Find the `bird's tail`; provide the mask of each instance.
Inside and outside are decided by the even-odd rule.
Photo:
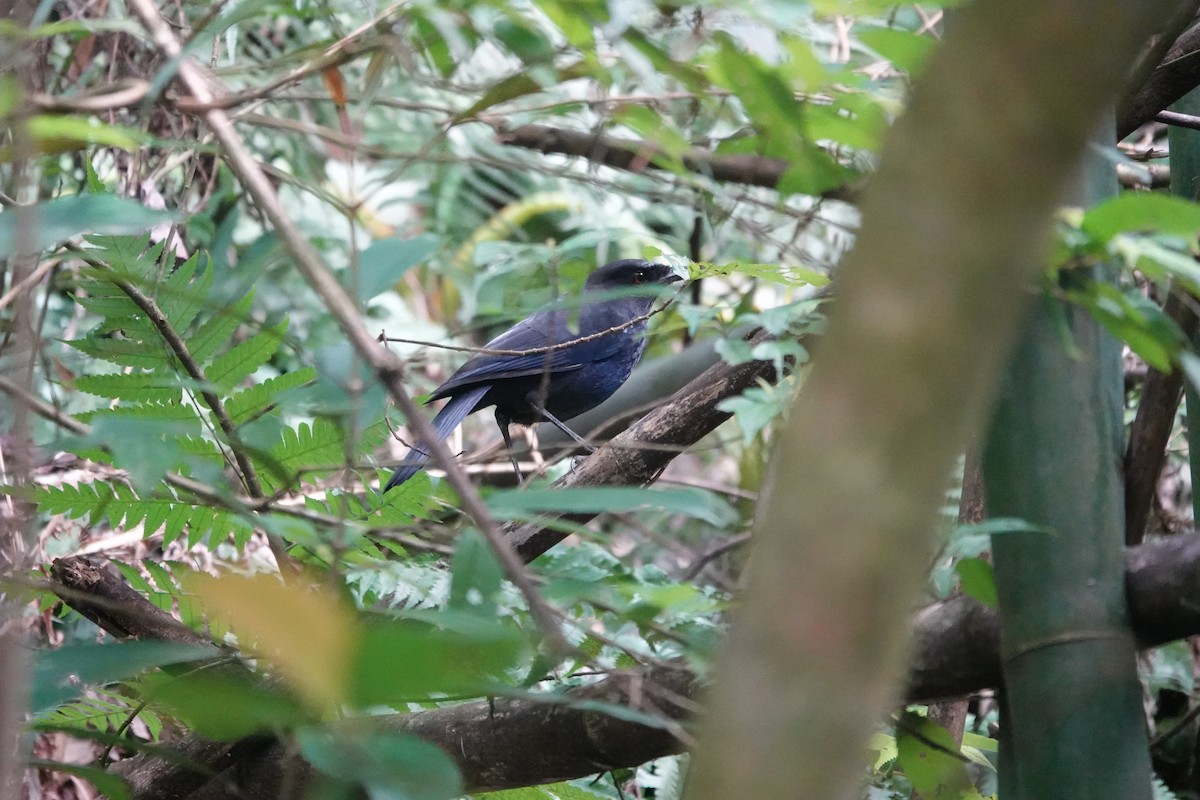
[[[478,402],[490,387],[485,385],[452,397],[433,419],[432,424],[438,440],[443,440],[474,410]],[[430,457],[428,444],[418,443],[409,452],[398,466],[383,490],[385,492],[403,483],[421,470]]]

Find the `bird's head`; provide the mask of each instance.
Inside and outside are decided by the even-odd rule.
[[[585,285],[586,291],[598,291],[657,285],[667,285],[684,279],[671,266],[654,263],[641,259],[625,259],[612,262],[597,269],[589,275]]]

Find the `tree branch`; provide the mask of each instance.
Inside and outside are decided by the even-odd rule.
[[[554,153],[587,158],[594,163],[636,173],[645,170],[669,169],[669,162],[661,148],[651,143],[528,123],[512,129],[498,131],[496,138],[499,143],[530,149],[549,154]],[[748,154],[726,155],[719,156],[705,149],[693,148],[682,155],[682,164],[692,172],[708,176],[717,181],[775,188],[790,165],[786,160]],[[821,194],[823,198],[853,202],[861,186],[859,180],[849,184],[833,188]]]
[[[1125,545],[1137,545],[1143,540],[1147,521],[1166,454],[1166,449],[1183,392],[1183,372],[1175,368],[1167,374],[1152,370],[1148,374],[1131,428],[1124,460],[1125,532]],[[1190,300],[1173,291],[1168,297],[1164,310],[1167,316],[1176,323],[1189,341],[1194,337],[1200,323]]]
[[[1130,87],[1118,103],[1117,114],[1117,139],[1121,140],[1200,84],[1200,24],[1194,24],[1177,37],[1158,66],[1154,69],[1144,83],[1138,83]],[[1187,15],[1178,19],[1185,24],[1195,13],[1194,5]]]
[[[774,363],[766,361],[752,361],[737,365],[722,363],[713,366],[677,392],[671,400],[648,414],[586,459],[573,471],[554,483],[554,487],[632,485],[643,485],[652,482],[677,455],[728,419],[732,414],[717,407],[723,400],[736,396],[760,382],[774,383],[777,379]],[[571,534],[559,530],[562,522],[584,523],[594,517],[594,513],[576,513],[553,517],[554,525],[544,522],[508,523],[501,532],[525,562],[529,562]],[[771,337],[761,330],[747,337],[751,345],[768,341]]]
[[[469,791],[478,792],[575,778],[622,766],[633,766],[684,749],[668,730],[618,720],[581,704],[594,700],[661,714],[667,722],[688,722],[701,688],[691,673],[662,666],[617,673],[595,684],[538,701],[527,698],[498,698],[493,705],[480,701],[413,713],[372,718],[382,729],[412,733],[440,745],[461,766]],[[189,736],[174,747],[181,758],[170,759],[146,753],[121,762],[113,769],[132,782],[135,800],[185,800],[277,796],[284,776],[301,783],[310,775],[309,768],[283,745],[261,737],[221,744]],[[998,620],[995,611],[963,595],[922,608],[912,619],[914,646],[905,695],[910,703],[977,693],[1000,685]],[[1190,535],[1157,540],[1126,551],[1126,585],[1133,621],[1140,647],[1152,647],[1200,632],[1200,536]],[[143,638],[177,634],[179,624],[112,575],[80,558],[56,562],[53,575],[63,583],[60,594],[70,606],[87,608],[87,616],[111,631]]]

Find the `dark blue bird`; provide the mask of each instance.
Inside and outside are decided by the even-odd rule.
[[[594,271],[585,282],[583,303],[578,311],[578,331],[570,330],[571,311],[560,306],[543,309],[487,343],[485,350],[537,350],[526,355],[495,355],[482,353],[471,358],[431,395],[430,400],[450,398],[431,423],[438,437],[443,440],[471,413],[491,406],[518,476],[520,472],[513,450],[508,426],[512,423],[531,425],[546,420],[583,445],[587,444],[563,422],[599,406],[625,382],[644,351],[646,320],[629,323],[648,314],[655,297],[643,294],[622,296],[620,291],[683,280],[670,267],[637,259],[614,261]],[[411,478],[429,460],[428,448],[417,444],[404,458],[385,487],[385,492]],[[605,332],[615,328],[621,328],[589,340],[546,351],[549,346]]]

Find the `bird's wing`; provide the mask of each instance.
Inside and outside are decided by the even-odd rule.
[[[433,393],[431,400],[453,395],[463,388],[498,380],[568,372],[615,355],[621,348],[621,335],[613,335],[547,352],[537,352],[524,355],[500,355],[480,354],[470,359]],[[499,350],[536,350],[557,342],[565,342],[579,337],[565,325],[566,313],[541,312],[516,325],[486,344],[485,348]]]

